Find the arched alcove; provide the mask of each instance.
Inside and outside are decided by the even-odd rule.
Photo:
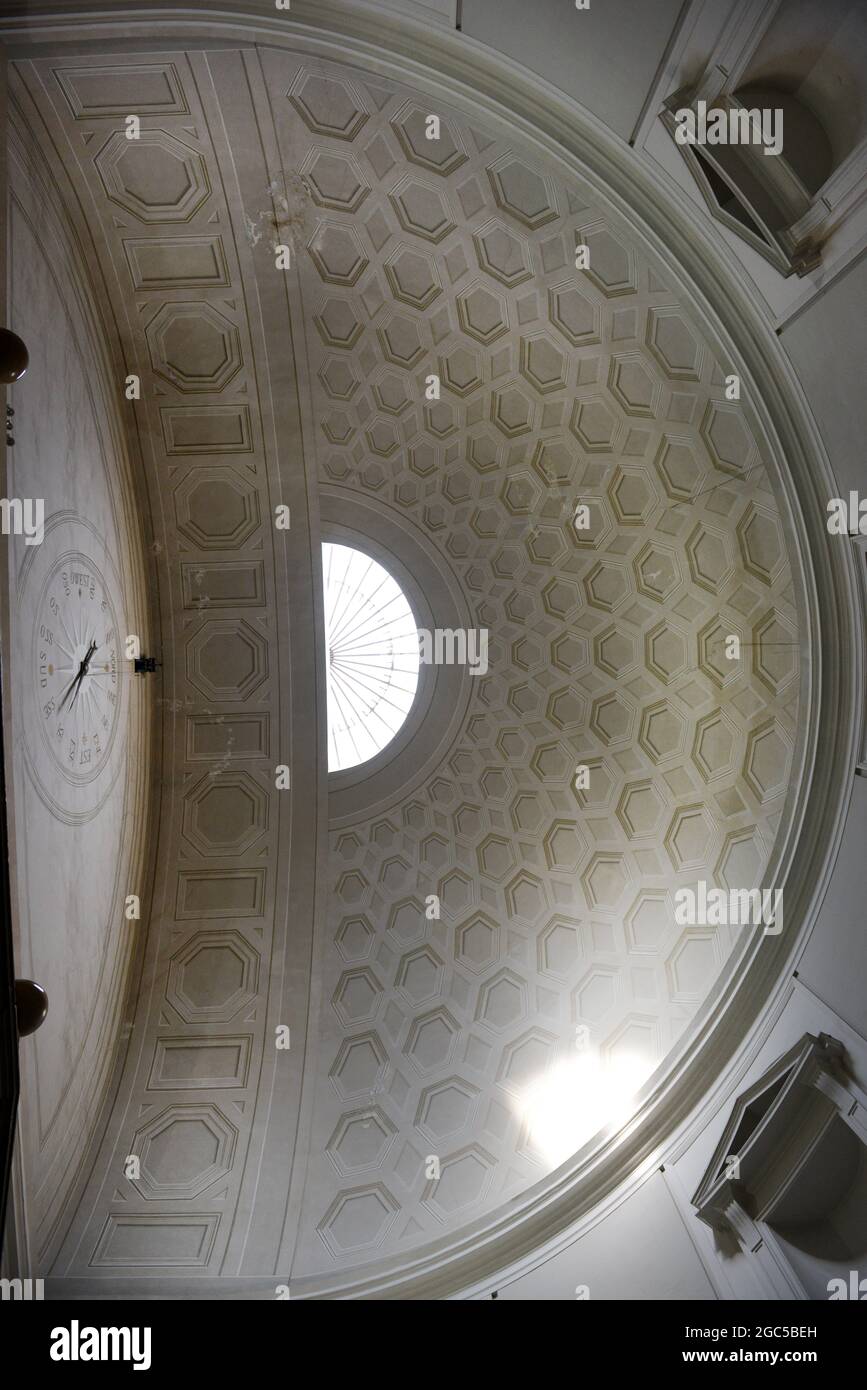
[[[816,194],[837,167],[831,141],[820,118],[797,96],[780,85],[769,83],[748,83],[737,88],[733,94],[742,107],[780,111],[784,133],[783,158],[798,182],[810,197]],[[793,206],[781,210],[789,213],[788,221],[795,221],[805,207]]]

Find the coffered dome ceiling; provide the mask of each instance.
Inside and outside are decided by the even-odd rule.
[[[575,1038],[587,1037],[607,1091],[625,1074],[638,1087],[713,997],[740,942],[734,929],[675,926],[673,889],[703,880],[730,888],[767,884],[787,818],[793,759],[798,757],[802,603],[776,487],[777,465],[745,381],[740,402],[726,399],[727,361],[702,313],[601,191],[566,175],[507,133],[377,74],[285,50],[80,57],[17,64],[14,97],[82,173],[78,226],[89,239],[129,370],[145,383],[137,423],[157,526],[167,685],[163,827],[144,995],[123,1083],[129,1114],[100,1161],[144,1150],[143,1179],[119,1196],[102,1184],[64,1257],[74,1271],[254,1268],[246,1241],[272,1214],[298,1277],[323,1275],[441,1237],[527,1190],[611,1117],[576,1061]],[[402,737],[335,795],[318,893],[312,877],[327,774],[320,540],[353,545],[387,564],[426,626],[487,628],[488,672],[450,671],[448,692],[423,680]],[[291,1064],[272,1057],[274,1025],[292,1022]],[[282,535],[267,523],[277,503],[292,501],[292,531]],[[247,1237],[229,1216],[241,1193],[254,1212]],[[117,125],[132,110],[142,115],[141,141],[128,142]],[[292,764],[292,794],[274,791],[273,764]],[[257,1205],[255,1155],[265,1152],[268,1196]],[[276,245],[291,246],[292,272],[274,270]],[[577,502],[590,508],[587,531],[570,524]],[[589,269],[575,270],[575,243],[589,247]],[[441,116],[440,140],[424,136],[429,113]],[[741,638],[741,660],[725,657],[730,634]],[[429,375],[440,377],[440,400],[424,397]],[[575,788],[576,766],[590,768],[589,788]]]
[[[327,940],[323,943],[320,1065],[311,1148],[332,1158],[310,1172],[307,1208],[309,1259],[321,1266],[398,1241],[431,1236],[528,1185],[592,1133],[596,1101],[567,1070],[576,1026],[585,1025],[603,1063],[643,1081],[712,989],[734,943],[733,930],[674,926],[672,887],[703,879],[728,887],[759,885],[774,842],[788,780],[798,709],[798,621],[785,540],[750,410],[725,400],[726,364],[663,268],[588,187],[565,184],[517,148],[444,112],[439,142],[424,137],[430,101],[338,70],[297,66],[277,115],[285,167],[298,171],[306,202],[299,261],[321,483],[367,492],[433,539],[443,564],[460,578],[475,625],[490,631],[489,673],[471,680],[466,719],[434,776],[400,796],[413,745],[393,770],[396,798],[387,811],[332,833]],[[576,1112],[551,1130],[542,1079],[552,1067],[557,1105]],[[591,508],[586,533],[570,524],[577,500]],[[441,376],[441,400],[424,403],[428,372]],[[575,242],[589,246],[590,271],[574,270]],[[441,1178],[425,1182],[425,1156],[440,1155]],[[743,660],[725,658],[726,635],[741,637]],[[573,789],[576,763],[590,767],[589,790]],[[441,920],[425,919],[427,894],[441,898]]]

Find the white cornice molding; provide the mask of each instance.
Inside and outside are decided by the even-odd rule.
[[[690,199],[659,176],[604,125],[551,85],[465,36],[385,15],[369,6],[298,0],[284,18],[263,19],[260,6],[240,0],[233,12],[124,4],[122,20],[110,5],[92,9],[75,23],[67,0],[23,16],[21,0],[11,0],[11,12],[0,28],[14,55],[45,54],[49,45],[74,49],[137,41],[152,48],[217,42],[294,48],[408,81],[529,145],[573,175],[594,181],[619,215],[637,225],[656,256],[665,262],[713,328],[724,359],[739,371],[779,467],[778,486],[795,568],[809,554],[797,578],[804,596],[802,623],[811,660],[805,684],[801,742],[787,810],[788,824],[768,872],[773,881],[786,886],[787,930],[781,937],[754,938],[741,952],[686,1036],[671,1052],[642,1096],[640,1110],[617,1134],[604,1134],[529,1191],[467,1228],[409,1253],[337,1275],[293,1281],[293,1298],[450,1298],[495,1276],[570,1230],[652,1164],[658,1164],[687,1126],[696,1127],[709,1112],[709,1091],[715,1108],[731,1094],[760,1043],[768,1014],[776,1009],[815,922],[838,850],[863,733],[863,654],[858,579],[851,546],[835,545],[825,530],[826,502],[836,489],[824,446],[800,384],[767,316],[757,307],[741,265],[722,242],[708,243],[706,225]]]
[[[711,91],[716,96],[717,74],[722,78],[721,84],[730,90],[738,85],[749,62],[780,8],[783,0],[739,0],[726,25],[715,48],[709,57],[704,74],[698,85],[701,96]]]
[[[630,144],[639,149],[643,147],[653,127],[665,99],[670,93],[684,55],[706,8],[707,0],[685,0],[673,27],[666,50],[661,59],[630,138]]]

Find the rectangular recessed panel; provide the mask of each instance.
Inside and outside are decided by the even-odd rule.
[[[161,412],[166,451],[171,456],[191,454],[249,453],[251,449],[251,425],[248,407],[244,405],[233,406],[215,405],[190,407],[164,407]]]
[[[176,914],[179,919],[204,918],[230,918],[260,916],[264,905],[265,868],[216,871],[180,871]]]
[[[186,756],[189,761],[212,761],[222,764],[227,760],[269,756],[270,747],[269,732],[269,715],[263,714],[189,716],[187,722]]]
[[[172,63],[153,64],[105,64],[55,69],[55,74],[76,119],[176,114],[188,114],[177,71]]]
[[[131,1214],[127,1215],[109,1215],[90,1263],[91,1267],[145,1267],[164,1266],[198,1268],[206,1267],[212,1251],[220,1219],[219,1214],[206,1215]]]
[[[238,562],[213,562],[183,563],[181,567],[184,608],[189,609],[253,607],[263,606],[265,585],[263,564],[261,560]]]
[[[228,287],[229,280],[222,241],[219,236],[207,237],[133,239],[123,242],[135,290],[158,290],[174,288],[211,288]]]
[[[161,1038],[157,1040],[154,1060],[148,1085],[150,1089],[165,1089],[180,1090],[243,1087],[247,1084],[252,1038],[248,1036],[240,1037],[201,1037]]]

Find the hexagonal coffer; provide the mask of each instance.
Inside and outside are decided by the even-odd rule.
[[[429,139],[427,135],[428,117],[427,108],[408,101],[391,120],[391,126],[409,160],[442,175],[451,174],[468,159],[460,133],[445,120],[441,120],[437,139]]]
[[[472,1119],[479,1093],[477,1088],[459,1077],[453,1077],[427,1088],[421,1092],[415,1123],[436,1141],[449,1138],[464,1129]]]
[[[351,1251],[360,1251],[374,1247],[384,1239],[400,1209],[399,1205],[384,1186],[376,1184],[340,1194],[332,1203],[318,1227],[319,1234],[333,1256],[339,1257]]]
[[[387,1055],[377,1034],[373,1032],[344,1039],[329,1073],[332,1084],[339,1095],[344,1099],[355,1096],[369,1095],[382,1083],[388,1064]]]
[[[354,1111],[342,1117],[326,1146],[328,1153],[339,1172],[346,1173],[379,1166],[391,1147],[397,1129],[384,1113],[376,1106]]]
[[[369,118],[359,91],[350,82],[325,76],[302,67],[286,95],[307,125],[313,132],[348,141],[352,141]]]

